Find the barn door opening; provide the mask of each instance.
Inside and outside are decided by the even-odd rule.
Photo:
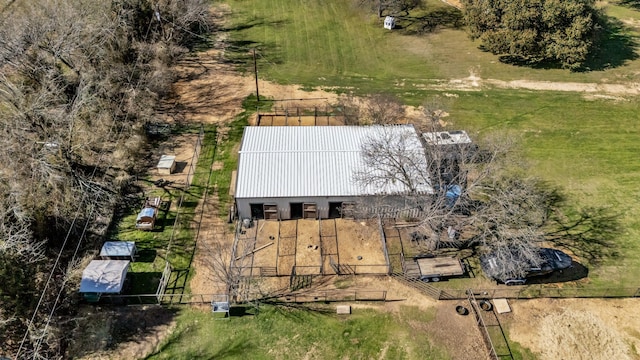
[[[329,202],[329,212],[328,216],[333,219],[342,217],[342,202]]]
[[[293,219],[299,219],[303,218],[303,204],[301,203],[290,203],[290,218]]]
[[[264,219],[264,213],[263,204],[250,204],[251,213],[251,217],[254,219]]]

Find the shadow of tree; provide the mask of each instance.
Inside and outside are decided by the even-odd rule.
[[[547,233],[547,240],[562,248],[569,250],[589,263],[596,264],[608,258],[616,258],[620,255],[618,249],[619,245],[615,241],[616,237],[623,233],[623,228],[620,222],[620,215],[612,213],[610,209],[602,207],[587,207],[577,210],[570,210],[555,213],[550,220],[551,231]]]
[[[463,18],[463,14],[459,9],[451,7],[438,7],[440,8],[431,9],[421,15],[405,16],[397,16],[396,29],[402,30],[404,34],[411,35],[437,32],[436,31],[441,28],[460,28],[464,23]]]
[[[601,28],[595,41],[595,48],[579,71],[598,71],[618,67],[638,58],[637,48],[638,43],[635,37],[629,33],[627,27],[617,18],[602,16],[599,20],[599,24]],[[640,0],[635,2],[640,4]]]
[[[636,10],[640,10],[640,0],[620,0],[618,3],[619,5],[629,7]]]
[[[638,43],[634,36],[628,32],[628,29],[619,19],[602,15],[598,20],[598,29],[594,41],[593,49],[581,67],[572,70],[577,72],[600,71],[625,65],[628,62],[638,58],[638,54],[636,51]],[[538,60],[516,55],[500,55],[499,61],[506,64],[527,67],[535,69],[559,69],[563,67],[559,62],[547,59]],[[640,4],[640,0],[636,1]]]

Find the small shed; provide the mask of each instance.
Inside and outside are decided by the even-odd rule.
[[[159,206],[160,206],[162,200],[158,197],[154,198],[149,198],[145,201],[145,205],[137,215],[135,227],[140,230],[153,230],[154,228]]]
[[[396,24],[395,19],[394,17],[390,16],[386,16],[384,20],[384,28],[389,30],[394,29]]]
[[[99,254],[102,260],[129,260],[133,262],[136,251],[136,247],[135,242],[127,241],[106,241],[103,245]]]
[[[117,294],[122,291],[130,263],[130,260],[92,260],[82,273],[82,277],[79,292],[83,294],[86,300],[92,302],[98,301],[101,295],[106,293]]]
[[[176,160],[175,162],[176,157],[171,155],[162,155],[156,167],[159,174],[168,175],[172,174],[174,172],[176,165]]]

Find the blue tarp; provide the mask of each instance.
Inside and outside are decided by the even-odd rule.
[[[453,207],[455,204],[456,200],[460,197],[462,190],[460,186],[458,185],[451,185],[447,187],[447,191],[445,195],[446,199],[446,203],[448,207]]]

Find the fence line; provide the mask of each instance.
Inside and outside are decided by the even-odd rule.
[[[200,154],[202,146],[202,142],[204,137],[204,126],[200,123],[200,128],[198,136],[196,140],[196,143],[194,147],[194,153],[192,157],[190,166],[187,172],[187,177],[186,181],[185,190],[189,189],[191,185],[191,181],[192,181],[195,174],[195,171]]]
[[[386,301],[387,290],[328,290],[324,291],[305,292],[286,294],[273,298],[255,299],[255,301],[263,300],[267,302],[275,300],[275,301],[296,303],[317,302],[365,301]],[[100,299],[101,303],[122,305],[153,304],[209,304],[221,294],[163,294],[159,302],[156,294],[117,295],[117,294],[110,295],[104,294]]]
[[[387,290],[356,290],[352,291],[346,290],[340,290],[338,291],[319,291],[304,293],[298,293],[288,294],[276,299],[285,302],[301,303],[308,302],[330,302],[353,301],[386,301]]]
[[[381,239],[383,252],[385,260],[387,267],[387,274],[390,274],[392,270],[391,269],[391,265],[390,261],[386,242],[386,238],[382,221],[381,217],[378,217],[378,222],[380,237]]]
[[[470,306],[474,314],[477,324],[480,328],[483,339],[489,351],[489,355],[491,359],[498,359],[498,356],[490,334],[486,325],[479,311],[476,306],[477,303],[471,291],[468,291],[468,295],[467,297]]]
[[[191,164],[187,176],[187,180],[185,185],[182,189],[180,197],[177,206],[176,215],[167,246],[165,260],[165,270],[171,266],[169,259],[171,252],[171,247],[172,245],[179,227],[180,216],[185,195],[190,186],[192,178],[193,178],[199,157],[202,145],[202,140],[204,136],[204,128],[203,124],[200,124],[200,130],[194,148],[194,153],[192,157]],[[156,296],[165,296],[166,284],[163,287],[161,282]],[[165,281],[169,282],[169,276]],[[164,270],[163,272],[163,278],[164,276]]]
[[[530,285],[516,289],[512,288],[488,289],[473,289],[469,290],[453,289],[442,289],[442,292],[446,294],[446,299],[461,299],[467,298],[467,292],[472,291],[474,296],[479,299],[493,299],[497,298],[520,299],[551,298],[625,298],[640,297],[640,288],[606,288],[602,289],[580,288],[548,288],[541,285]]]

